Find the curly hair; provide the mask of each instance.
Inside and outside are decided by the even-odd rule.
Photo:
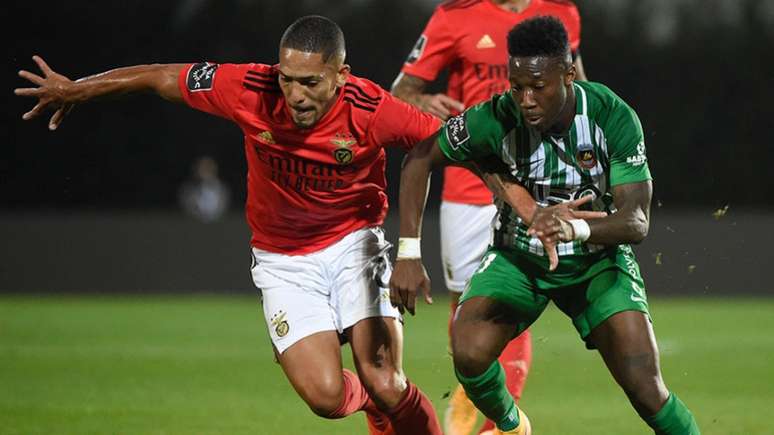
[[[545,56],[551,57],[564,56],[569,52],[568,35],[561,21],[553,17],[547,16],[538,16],[524,21],[515,26],[509,31],[507,39],[508,47],[508,52],[511,57],[522,57]]]

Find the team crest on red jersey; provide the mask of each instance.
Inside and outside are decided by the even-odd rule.
[[[276,143],[270,131],[267,130],[262,132],[258,134],[258,138],[262,140],[264,142],[268,144],[274,144]]]
[[[330,139],[331,143],[338,147],[333,151],[333,155],[336,161],[341,165],[346,165],[352,162],[353,156],[353,151],[349,148],[353,145],[357,144],[357,142],[353,135],[349,132],[345,133],[340,132]]]

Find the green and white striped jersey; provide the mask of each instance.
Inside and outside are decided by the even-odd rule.
[[[611,186],[644,181],[651,179],[647,163],[642,127],[636,114],[623,100],[602,84],[590,82],[575,82],[576,114],[570,130],[561,135],[542,134],[525,123],[517,105],[509,92],[493,96],[490,100],[472,107],[461,115],[448,119],[438,139],[442,151],[451,161],[473,161],[494,155],[499,157],[509,168],[512,176],[528,189],[539,205],[547,206],[593,194],[592,210],[614,212]],[[496,221],[494,245],[500,248],[520,250],[543,256],[544,252],[539,240],[526,234],[528,228],[507,204],[498,199],[498,217]],[[559,255],[582,255],[601,250],[601,246],[576,241],[560,244],[557,248]]]

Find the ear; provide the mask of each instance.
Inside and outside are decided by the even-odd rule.
[[[342,64],[338,70],[336,76],[336,87],[342,87],[345,85],[350,73],[351,69],[348,64]]]
[[[571,86],[576,77],[576,69],[574,63],[572,63],[569,67],[564,75],[564,82],[565,86]]]

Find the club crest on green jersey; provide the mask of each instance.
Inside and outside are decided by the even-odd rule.
[[[597,164],[597,159],[594,150],[593,144],[589,143],[579,143],[577,147],[576,160],[581,167],[586,169],[590,169],[594,168]]]

